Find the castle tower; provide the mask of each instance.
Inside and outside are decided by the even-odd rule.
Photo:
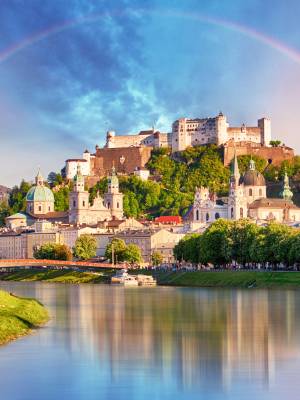
[[[191,146],[191,136],[190,132],[187,131],[187,119],[185,118],[181,118],[173,123],[172,128],[172,152],[182,151],[186,149],[187,147]]]
[[[281,197],[286,200],[292,200],[293,194],[293,193],[290,188],[289,182],[289,178],[286,171],[285,172],[283,184],[283,188],[281,192],[280,193],[280,197]]]
[[[262,118],[258,120],[258,127],[260,128],[261,134],[261,144],[265,146],[270,146],[271,134],[271,120],[268,118]]]
[[[247,200],[244,194],[244,186],[240,182],[240,174],[239,170],[237,157],[235,153],[232,165],[230,181],[230,188],[228,202],[228,219],[232,219],[237,220],[241,218],[247,218]]]
[[[111,214],[111,216],[117,219],[122,219],[123,217],[123,195],[119,190],[119,181],[116,173],[115,166],[114,168],[113,166],[111,175],[108,178],[108,188],[107,193],[104,194],[104,205],[110,210]]]
[[[86,218],[89,207],[89,192],[85,191],[84,184],[84,176],[82,175],[80,165],[78,165],[77,169],[77,173],[74,178],[74,184],[73,191],[69,195],[69,222],[71,223],[80,224],[88,222]]]
[[[228,127],[226,115],[225,117],[221,111],[218,116],[215,118],[216,122],[216,141],[217,145],[220,145],[226,143],[228,140],[227,127]]]

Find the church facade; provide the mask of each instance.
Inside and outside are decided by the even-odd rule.
[[[265,179],[261,173],[256,170],[254,161],[250,160],[249,166],[245,174],[240,175],[236,154],[233,161],[229,187],[229,196],[226,198],[219,199],[206,188],[202,187],[196,189],[194,200],[192,216],[192,222],[194,226],[212,223],[219,218],[234,220],[245,218],[249,218],[261,222],[274,220],[282,223],[295,222],[300,222],[300,209],[293,203],[292,198],[293,194],[290,189],[288,176],[285,173],[283,188],[280,194],[280,198],[267,198],[266,191],[266,184]]]

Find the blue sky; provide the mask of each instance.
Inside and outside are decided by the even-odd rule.
[[[300,151],[299,125],[300,63],[296,53],[300,51],[300,35],[299,28],[300,6],[298,1],[264,0],[234,0],[230,1],[202,0],[167,1],[133,0],[106,1],[96,0],[0,0],[0,140],[1,146],[0,169],[0,184],[14,185],[23,178],[32,179],[39,165],[46,176],[51,170],[59,171],[66,158],[79,156],[86,147],[92,152],[96,144],[103,145],[106,131],[111,128],[119,134],[135,132],[155,125],[160,130],[170,130],[172,121],[182,116],[195,117],[214,116],[221,110],[228,116],[230,124],[255,124],[260,116],[269,116],[272,120],[273,136]],[[281,41],[281,48],[272,47],[256,37],[246,34],[243,28],[253,30],[277,43]],[[296,57],[289,57],[288,52],[279,50],[285,47],[292,48]],[[233,30],[228,27],[232,22],[242,28]]]

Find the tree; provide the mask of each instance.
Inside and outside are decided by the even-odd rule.
[[[279,147],[281,143],[281,141],[279,140],[272,140],[268,143],[273,147]]]
[[[231,256],[232,254],[232,259],[245,266],[245,264],[251,262],[251,256],[250,251],[251,247],[255,241],[258,234],[259,229],[257,225],[250,221],[246,219],[242,219],[233,222],[230,232],[232,243],[232,249]]]
[[[298,231],[297,233],[291,236],[288,243],[288,257],[289,265],[292,265],[297,264],[297,266],[299,266],[300,260],[300,234]]]
[[[133,244],[128,244],[123,254],[123,260],[128,262],[131,264],[138,264],[142,262],[142,259],[141,250],[137,245]]]
[[[26,197],[27,193],[31,187],[32,185],[29,183],[22,180],[20,184],[20,186],[14,186],[9,196],[9,201],[8,199],[9,206],[11,210],[11,213],[15,213],[26,210]]]
[[[37,248],[34,249],[34,258],[38,259],[59,260],[68,261],[72,260],[72,255],[71,251],[68,246],[64,244],[50,243],[46,243]]]
[[[113,238],[111,242],[107,246],[105,252],[105,257],[113,262],[120,261],[118,262],[124,261],[124,253],[126,249],[126,245],[124,241],[122,239],[114,238]]]
[[[251,159],[255,162],[255,166],[256,170],[262,173],[263,173],[268,164],[266,159],[260,157],[255,155],[240,155],[242,156],[238,156],[238,163],[239,169],[241,174],[245,173],[245,171],[249,168],[249,164]]]
[[[157,251],[154,251],[151,256],[151,260],[153,265],[156,266],[157,266],[161,265],[163,261],[163,257],[161,253]]]
[[[90,259],[91,258],[96,256],[97,244],[96,238],[91,235],[87,234],[83,234],[77,238],[73,251],[74,256],[82,260]]]
[[[58,211],[67,211],[69,208],[69,194],[70,190],[68,186],[64,186],[66,187],[61,187],[58,191],[54,191],[54,195],[55,203],[54,202],[55,210]]]
[[[1,202],[0,205],[0,227],[5,226],[5,220],[10,214],[10,210],[8,204],[5,202]]]
[[[204,264],[208,263],[212,263],[216,266],[223,266],[232,261],[232,241],[230,232],[232,228],[232,221],[221,219],[217,219],[203,234],[199,242],[199,261]]]

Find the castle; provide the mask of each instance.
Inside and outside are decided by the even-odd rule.
[[[254,161],[251,159],[247,170],[244,175],[240,175],[236,154],[232,166],[232,170],[229,185],[229,196],[226,198],[217,199],[215,195],[209,192],[208,188],[201,187],[196,189],[192,211],[192,224],[196,229],[198,225],[209,224],[220,218],[235,220],[242,218],[250,218],[256,221],[268,221],[273,220],[286,223],[300,221],[300,209],[293,203],[292,198],[293,194],[289,186],[289,179],[285,173],[283,188],[280,194],[280,198],[267,198],[266,193],[266,184],[265,179],[261,173],[256,170]]]
[[[172,132],[164,133],[154,129],[141,131],[137,134],[127,135],[116,135],[114,131],[107,132],[105,145],[102,149],[97,145],[94,153],[90,153],[87,149],[83,154],[82,158],[66,160],[65,173],[67,179],[73,179],[79,165],[89,187],[94,185],[100,178],[107,175],[114,165],[117,172],[123,174],[137,174],[139,170],[144,170],[151,156],[152,149],[168,147],[172,149],[172,153],[180,152],[191,146],[214,144],[222,147],[224,164],[228,166],[234,155],[234,150],[239,155],[256,155],[266,159],[271,163],[277,165],[286,160],[292,159],[294,155],[293,149],[285,146],[270,147],[271,133],[271,121],[267,118],[260,118],[255,126],[247,126],[243,124],[238,127],[231,127],[225,115],[220,113],[214,117],[193,119],[183,118],[176,120],[172,125]]]
[[[119,182],[114,167],[108,179],[108,188],[103,198],[99,194],[94,200],[93,204],[90,204],[89,197],[89,193],[85,187],[85,180],[79,164],[73,183],[73,189],[69,195],[69,210],[65,212],[58,212],[54,211],[54,205],[55,201],[53,193],[50,188],[45,185],[43,177],[39,171],[35,179],[35,185],[30,188],[26,196],[26,213],[21,212],[10,216],[6,218],[6,223],[8,227],[12,229],[29,226],[33,225],[37,220],[45,220],[54,223],[67,223],[77,225],[95,225],[99,222],[113,220],[111,219],[119,220],[123,218],[123,195],[119,190]]]

